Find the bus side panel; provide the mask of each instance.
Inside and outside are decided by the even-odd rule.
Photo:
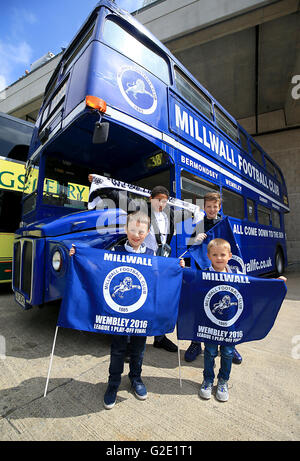
[[[71,74],[69,78],[69,83],[66,95],[66,101],[64,117],[66,117],[78,104],[82,102],[89,93],[87,89],[90,69],[90,64],[92,51],[93,47],[93,41],[81,56],[74,65],[71,71]],[[93,69],[91,69],[91,73],[93,73]],[[95,96],[99,96],[97,93]]]
[[[215,162],[221,166],[228,168],[232,171],[238,173],[242,180],[249,182],[272,198],[281,201],[283,194],[283,188],[276,179],[272,176],[250,157],[246,158],[236,143],[235,143],[220,132],[200,114],[193,110],[176,95],[176,97],[170,90],[169,99],[169,109],[170,131],[177,135],[179,142],[189,143],[191,151],[195,151],[193,157],[197,158],[198,152],[204,153],[208,160]]]
[[[255,276],[265,274],[275,270],[275,256],[278,248],[282,249],[286,264],[286,255],[284,234],[279,228],[278,231],[259,224],[246,221],[242,221],[234,218],[230,218],[230,222],[234,233],[235,238],[241,250],[247,273]]]

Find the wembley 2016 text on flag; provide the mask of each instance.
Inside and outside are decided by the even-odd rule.
[[[177,326],[177,333],[178,339],[218,343],[222,346],[263,339],[272,328],[287,291],[285,283],[281,280],[256,278],[241,274],[209,271],[209,272],[190,269],[184,270]]]
[[[58,326],[75,329],[110,334],[152,336],[160,335],[173,331],[175,327],[177,318],[181,284],[183,271],[176,259],[130,253],[123,254],[87,247],[77,246],[75,255],[70,258],[70,262],[66,286],[57,324]]]

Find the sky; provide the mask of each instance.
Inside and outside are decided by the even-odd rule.
[[[61,48],[68,45],[90,13],[97,4],[97,0],[12,0],[1,2],[0,29],[0,91],[16,81],[25,74],[25,69],[30,70],[30,65],[49,51],[55,54],[61,53]],[[131,12],[141,6],[142,0],[116,0],[117,5]]]

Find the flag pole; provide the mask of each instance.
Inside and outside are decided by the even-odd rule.
[[[179,340],[177,337],[177,343],[178,353],[178,357],[179,373],[179,377],[180,387],[182,388],[181,372],[181,368],[180,353],[179,344]]]
[[[190,250],[186,250],[182,255],[177,258],[180,259]]]
[[[51,355],[50,357],[50,361],[47,378],[44,394],[44,397],[46,397],[47,391],[50,375],[52,365],[53,357],[55,346],[58,329],[58,326],[56,326],[56,328],[54,338]]]

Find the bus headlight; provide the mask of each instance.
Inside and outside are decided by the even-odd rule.
[[[62,266],[62,261],[63,261],[61,253],[59,250],[57,250],[53,253],[52,260],[52,266],[55,271],[60,271]]]

